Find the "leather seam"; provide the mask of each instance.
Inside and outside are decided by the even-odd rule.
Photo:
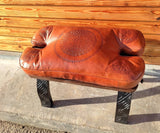
[[[35,71],[48,72],[59,72],[64,73],[75,74],[76,75],[77,74],[82,76],[86,76],[95,77],[96,78],[97,77],[98,78],[107,79],[115,81],[117,80],[113,79],[103,77],[99,76],[88,75],[76,73],[70,72],[57,71],[49,70],[44,70],[46,71],[42,70],[36,70],[23,68],[23,69],[31,71]],[[137,80],[140,79],[138,78],[142,76],[144,72],[142,72],[138,77],[136,80]],[[123,82],[126,82],[128,80],[119,80],[118,81],[119,81]],[[132,82],[135,81],[135,80],[130,81]],[[49,76],[48,75],[48,77],[49,77]]]

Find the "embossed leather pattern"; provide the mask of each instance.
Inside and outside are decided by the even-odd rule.
[[[48,78],[58,78],[76,80],[84,82],[96,84],[100,85],[105,86],[117,87],[127,91],[136,86],[142,78],[144,73],[145,65],[143,59],[139,56],[143,53],[145,45],[145,41],[142,33],[136,30],[122,29],[95,28],[85,27],[73,27],[51,26],[41,28],[35,35],[32,40],[33,47],[25,49],[20,59],[20,65],[25,72],[30,76]]]

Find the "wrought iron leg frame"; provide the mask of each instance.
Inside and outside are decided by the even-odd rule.
[[[50,81],[46,80],[37,79],[37,90],[41,103],[42,106],[48,107],[52,107],[53,106],[53,102],[51,96],[49,88],[49,82]]]
[[[126,124],[128,123],[128,118],[130,109],[132,94],[133,93],[121,92],[119,90],[117,98],[117,105],[116,109],[115,122]]]

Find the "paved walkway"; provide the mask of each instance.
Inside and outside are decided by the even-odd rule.
[[[131,106],[130,119],[129,117],[130,125],[119,124],[114,122],[115,109],[116,105],[116,100],[117,92],[110,90],[106,90],[90,87],[84,87],[84,86],[55,82],[51,82],[50,86],[51,88],[52,97],[54,100],[57,108],[45,108],[40,106],[40,102],[36,90],[36,80],[32,79],[23,72],[19,66],[19,62],[18,62],[20,54],[17,53],[3,52],[1,50],[0,55],[0,120],[4,120],[38,127],[61,131],[66,131],[76,133],[143,133],[159,133],[160,131],[160,66],[152,65],[146,65],[146,70],[144,78],[144,83],[139,85],[138,90],[134,93]]]

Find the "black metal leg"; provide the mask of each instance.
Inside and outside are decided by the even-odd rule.
[[[132,93],[122,92],[118,92],[117,103],[116,113],[115,118],[115,122],[126,124],[128,123],[128,119],[130,108],[131,103]]]
[[[53,102],[51,96],[49,88],[49,82],[50,81],[46,80],[37,79],[37,90],[41,103],[42,106],[48,107],[52,107],[53,106]]]

